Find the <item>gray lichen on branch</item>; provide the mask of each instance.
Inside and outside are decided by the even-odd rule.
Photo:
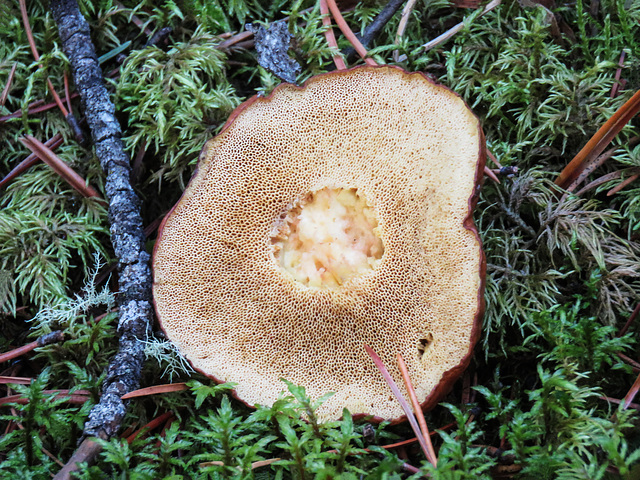
[[[111,240],[118,260],[119,280],[119,351],[109,364],[100,402],[92,408],[84,430],[84,436],[108,437],[116,433],[125,414],[125,407],[120,396],[139,387],[141,370],[144,359],[143,346],[137,339],[146,337],[152,316],[150,289],[151,279],[149,256],[144,247],[144,237],[139,199],[131,186],[129,158],[123,147],[121,128],[115,116],[115,108],[103,83],[103,77],[90,35],[89,25],[82,15],[75,0],[52,0],[50,4],[65,54],[69,58],[76,86],[81,95],[82,104],[91,132],[97,155],[106,176],[105,192],[109,202],[109,213]]]

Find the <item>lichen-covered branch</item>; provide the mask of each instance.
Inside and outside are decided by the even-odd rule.
[[[106,174],[106,195],[109,201],[109,218],[112,244],[119,263],[119,318],[118,331],[120,339],[119,351],[109,364],[100,402],[91,411],[84,430],[84,437],[96,436],[106,438],[117,432],[125,413],[125,406],[121,398],[125,393],[138,388],[144,356],[142,344],[137,340],[145,338],[152,317],[151,290],[151,273],[149,265],[149,256],[144,247],[144,237],[139,200],[130,183],[130,171],[129,158],[124,150],[121,138],[121,128],[115,117],[115,108],[103,83],[103,77],[91,39],[89,26],[81,13],[75,0],[52,0],[50,4],[65,54],[69,58],[76,86],[81,96],[83,109],[90,128],[97,155]]]

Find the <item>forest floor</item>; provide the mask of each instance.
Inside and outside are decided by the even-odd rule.
[[[637,114],[640,102],[640,0],[503,0],[486,5],[471,1],[419,0],[403,14],[402,2],[337,2],[348,25],[358,34],[378,24],[365,46],[372,61],[423,73],[459,94],[481,120],[491,160],[474,216],[488,261],[482,333],[470,365],[441,404],[425,415],[438,459],[436,467],[428,462],[408,424],[371,423],[364,419],[317,423],[313,413],[317,405],[300,386],[283,384],[283,398],[272,407],[249,408],[234,399],[229,388],[193,371],[154,324],[144,342],[140,388],[175,383],[129,400],[112,437],[101,439],[70,479],[223,478],[437,478],[640,479],[640,419],[634,398],[640,386],[640,347],[636,339],[640,298],[640,154]],[[0,143],[0,353],[0,430],[0,478],[50,478],[60,473],[79,446],[91,409],[101,400],[107,367],[121,347],[117,333],[124,293],[110,234],[115,219],[104,199],[113,196],[90,136],[71,61],[64,53],[56,19],[45,1],[0,0]],[[341,51],[348,67],[364,63],[334,24],[338,48],[329,47],[318,1],[246,0],[139,2],[80,2],[131,161],[130,183],[139,198],[143,248],[151,254],[160,222],[185,190],[204,143],[218,133],[238,104],[256,94],[268,94],[282,81],[258,60],[253,26],[284,22],[292,36],[289,54],[302,68],[283,72],[300,84],[315,75],[335,70],[333,55]],[[376,16],[394,6],[390,17],[375,23]],[[78,121],[75,128],[64,118],[71,112]]]

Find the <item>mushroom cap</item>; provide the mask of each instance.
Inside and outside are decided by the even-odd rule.
[[[267,97],[253,96],[235,111],[219,135],[205,144],[196,173],[181,198],[164,220],[154,252],[154,298],[158,318],[166,334],[196,369],[219,382],[235,382],[235,396],[249,405],[272,405],[284,388],[282,377],[304,387],[312,399],[335,392],[316,412],[321,420],[338,419],[346,406],[354,416],[371,415],[377,420],[403,421],[402,410],[362,345],[369,344],[380,356],[394,378],[400,379],[395,356],[403,354],[419,400],[425,409],[435,406],[470,361],[484,308],[483,294],[485,265],[481,244],[472,217],[484,164],[484,139],[478,120],[456,94],[419,73],[408,73],[397,67],[357,67],[312,77],[302,88],[283,83]],[[367,270],[331,288],[304,285],[279,265],[274,247],[274,234],[294,207],[322,189],[356,192],[377,215],[376,232],[385,248],[381,258]]]

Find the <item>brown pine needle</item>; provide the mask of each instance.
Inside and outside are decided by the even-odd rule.
[[[558,187],[565,189],[572,184],[575,179],[603,152],[606,147],[640,110],[640,89],[612,115],[605,123],[591,138],[583,148],[562,171],[555,182]]]
[[[40,60],[40,56],[36,48],[35,43],[29,21],[29,19],[26,7],[26,0],[19,0],[20,9],[23,22],[29,45],[31,49],[34,58],[38,63]],[[47,77],[47,85],[55,101],[65,118],[67,117],[69,113],[63,104],[51,81]],[[43,66],[39,65],[39,69]]]
[[[23,355],[30,352],[38,347],[37,342],[34,341],[26,345],[17,348],[7,352],[0,354],[0,362],[4,362]]]
[[[640,173],[640,167],[631,167],[624,170],[618,170],[602,176],[594,180],[575,193],[579,196],[594,188],[607,182],[621,178],[625,173],[628,174],[635,175],[636,173]]]
[[[0,106],[4,106],[8,97],[9,92],[11,87],[15,72],[16,71],[17,63],[14,63],[11,69],[6,83],[1,95],[0,96]]]
[[[365,344],[364,347],[367,352],[381,373],[385,381],[390,388],[403,410],[419,442],[424,454],[431,463],[434,463],[430,457],[429,448],[410,406],[403,396],[394,380],[393,379],[382,361],[372,348]]]
[[[132,391],[126,394],[121,397],[123,400],[132,398],[163,393],[166,393],[182,391],[189,389],[186,383],[174,383],[170,384],[158,385],[144,388]]]
[[[39,158],[46,163],[68,183],[77,191],[82,195],[88,198],[93,197],[101,199],[100,194],[92,187],[86,184],[85,180],[63,161],[50,149],[44,144],[34,137],[30,135],[26,135],[19,140]]]
[[[611,196],[617,193],[636,180],[640,177],[640,174],[634,174],[623,181],[619,184],[608,191],[606,195]]]
[[[634,368],[639,369],[640,371],[640,363],[637,362],[631,358],[624,354],[617,352],[617,356],[630,365]]]
[[[407,366],[401,354],[398,352],[397,359],[398,365],[407,391],[415,414],[422,433],[426,441],[429,455],[426,456],[435,468],[437,465],[437,457],[430,438],[430,433],[421,407],[417,398],[416,393],[411,381]]]
[[[38,163],[39,159],[36,155],[32,153],[9,172],[0,182],[0,189],[5,187],[22,173]],[[63,138],[61,134],[57,134],[46,142],[45,145],[52,150],[57,149],[63,142]]]
[[[486,149],[486,151],[487,155],[492,162],[499,168],[502,168],[502,166],[495,156],[492,153],[489,149]]]
[[[144,426],[142,427],[126,438],[126,440],[130,445],[142,432],[147,433],[151,431],[164,423],[168,420],[174,418],[173,412],[168,411],[152,420]]]
[[[50,110],[56,107],[57,103],[53,102],[45,104],[45,100],[41,99],[35,101],[28,105],[26,110],[26,114],[39,113]],[[20,109],[10,114],[2,116],[0,116],[0,124],[5,122],[13,118],[18,118],[23,115],[23,111],[24,110]],[[72,93],[70,98],[73,99],[77,98],[80,95],[76,92]],[[67,101],[66,97],[63,101]]]
[[[326,29],[324,33],[327,43],[336,53],[332,54],[333,61],[337,70],[345,70],[347,67],[342,57],[339,52],[337,41],[334,33],[327,3],[327,0],[320,0],[320,9],[322,17],[322,23]]]
[[[488,167],[485,164],[484,170],[484,174],[496,183],[499,184],[501,183],[499,179],[495,173]]]
[[[33,379],[34,378],[22,377],[0,376],[0,384],[21,384],[26,385],[30,384]]]
[[[86,390],[77,390],[71,394],[69,389],[64,390],[43,390],[43,394],[55,394],[55,399],[59,399],[63,398],[67,402],[73,404],[83,404],[90,399],[90,392]],[[0,398],[0,405],[4,405],[10,403],[17,403],[23,405],[28,405],[29,399],[20,394]]]
[[[626,334],[628,330],[640,313],[640,303],[638,303],[629,318],[625,324],[619,331],[616,336],[620,337]]]
[[[640,374],[639,374],[626,396],[624,398],[622,405],[622,409],[627,409],[634,399],[640,389]]]
[[[343,17],[338,6],[337,5],[335,0],[326,0],[329,9],[338,27],[353,46],[356,51],[364,60],[369,66],[377,66],[378,64],[371,58],[367,57],[368,54],[366,49],[358,39],[346,22]]]
[[[622,404],[624,400],[622,400],[610,397],[604,396],[597,397],[608,402],[616,404]],[[632,408],[636,409],[640,409],[640,404],[634,403],[628,403],[627,408],[631,407]]]

